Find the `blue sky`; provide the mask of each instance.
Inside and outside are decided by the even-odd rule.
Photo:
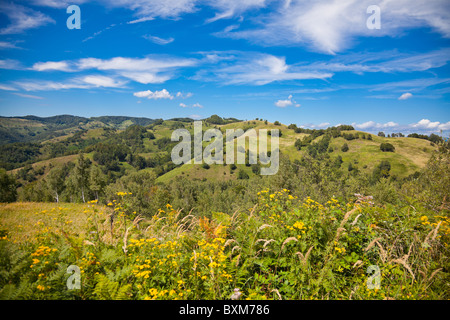
[[[358,129],[371,132],[438,132],[442,129],[447,136],[450,130],[450,2],[446,0],[339,0],[283,0],[176,0],[168,1],[156,0],[84,1],[31,0],[27,1],[1,1],[0,9],[0,116],[8,116],[73,114],[81,116],[122,115],[155,118],[190,117],[198,119],[215,114],[243,119],[259,118],[313,128],[342,124],[352,124]],[[65,10],[72,4],[78,5],[81,13],[81,29],[68,29],[66,23],[70,15]],[[375,12],[367,8],[375,4],[380,10],[380,29],[370,29],[367,24]]]

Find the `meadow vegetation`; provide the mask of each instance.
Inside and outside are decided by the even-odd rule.
[[[0,299],[229,299],[238,288],[243,299],[450,299],[449,239],[450,235],[450,158],[448,142],[427,140],[423,137],[385,137],[355,132],[351,126],[310,131],[292,125],[270,124],[266,121],[242,122],[212,117],[210,125],[225,128],[274,126],[282,129],[280,167],[276,175],[263,177],[258,174],[259,165],[249,165],[173,166],[167,159],[167,150],[171,149],[170,128],[182,126],[192,130],[192,124],[183,119],[170,122],[155,122],[145,129],[136,125],[119,133],[106,133],[102,128],[76,139],[82,153],[63,163],[51,162],[39,173],[39,167],[15,168],[15,176],[0,169],[2,202],[13,202],[0,204]],[[81,288],[69,290],[67,284],[72,274],[67,272],[69,266],[79,266]],[[379,288],[371,288],[376,275],[370,272],[375,265],[380,272]],[[22,145],[24,161],[38,149]],[[387,141],[395,148],[383,151],[379,146]],[[404,161],[412,151],[419,154],[414,161]],[[108,138],[92,142],[104,133]],[[59,143],[52,143],[55,152]],[[70,142],[65,148],[75,148]]]

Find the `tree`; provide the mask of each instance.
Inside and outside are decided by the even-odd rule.
[[[381,151],[386,152],[394,152],[395,150],[395,148],[392,144],[388,143],[381,143],[380,148]]]
[[[16,182],[15,178],[12,176],[8,175],[4,169],[0,168],[0,202],[13,202],[17,200]]]
[[[383,132],[378,132],[378,136],[383,137],[385,137],[385,133]]]
[[[347,152],[349,149],[347,142],[346,144],[345,142],[341,149],[342,152]]]
[[[97,201],[99,198],[99,194],[103,192],[107,182],[106,176],[102,171],[99,166],[95,165],[93,165],[90,170],[89,179],[89,185],[91,190],[95,193],[96,199]]]
[[[54,197],[57,203],[59,203],[59,199],[61,194],[64,190],[66,186],[65,185],[66,172],[60,167],[54,167],[49,173],[46,178],[47,186],[50,191],[54,194]]]
[[[282,124],[278,121],[276,121],[275,120],[274,125],[279,126]]]
[[[81,192],[83,202],[85,202],[85,194],[89,184],[89,169],[91,165],[91,161],[83,156],[82,152],[79,156],[77,163],[73,170],[74,170],[75,185]]]
[[[388,178],[390,175],[391,165],[389,161],[385,160],[384,160],[380,162],[380,164],[376,167],[374,169],[372,175],[372,182],[376,182],[380,180],[380,178]]]

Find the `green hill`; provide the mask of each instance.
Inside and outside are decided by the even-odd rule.
[[[351,183],[352,179],[365,179],[374,183],[382,177],[404,180],[423,169],[432,155],[438,148],[438,144],[428,140],[427,136],[413,137],[382,137],[356,130],[350,125],[317,130],[298,128],[294,125],[287,125],[259,120],[241,121],[233,118],[225,119],[215,115],[204,120],[202,130],[219,129],[225,138],[227,130],[240,129],[246,134],[252,129],[280,130],[279,145],[281,163],[279,173],[273,177],[260,176],[261,164],[225,164],[226,148],[224,148],[224,164],[200,165],[189,164],[175,165],[171,160],[171,150],[179,143],[170,141],[174,129],[186,128],[193,137],[194,123],[186,118],[174,118],[169,120],[126,117],[108,117],[86,118],[63,115],[49,118],[32,117],[0,118],[1,126],[12,135],[30,136],[33,131],[37,140],[14,142],[0,144],[0,167],[5,169],[16,178],[19,195],[25,201],[51,200],[52,196],[46,185],[49,173],[55,168],[63,170],[65,185],[74,184],[70,178],[81,152],[90,160],[91,166],[98,167],[105,182],[101,192],[106,196],[112,189],[128,189],[130,183],[136,183],[143,188],[147,183],[144,176],[152,182],[146,192],[157,185],[163,186],[164,192],[178,192],[170,189],[177,184],[181,189],[193,182],[192,188],[206,188],[201,184],[207,182],[214,188],[240,190],[274,184],[283,185],[301,185],[304,179],[309,179],[307,183],[318,184],[309,191],[326,196],[325,186],[319,186],[332,176],[334,183]],[[72,193],[80,191],[73,185],[74,192],[66,188],[64,200],[72,201]],[[383,152],[380,147],[384,143],[392,144],[393,152]],[[235,145],[235,156],[239,152],[248,152],[249,146],[247,141],[244,150],[239,150]],[[188,205],[193,206],[197,198],[194,191]],[[93,198],[95,191],[89,190],[89,197]],[[271,147],[271,140],[268,135],[268,151]],[[202,146],[206,147],[210,142],[203,141]],[[347,194],[352,187],[341,192]],[[218,189],[214,194],[221,194]]]

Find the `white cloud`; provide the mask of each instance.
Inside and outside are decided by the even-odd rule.
[[[6,59],[4,60],[0,60],[0,69],[15,70],[23,69],[22,68],[20,62],[17,60],[10,59]]]
[[[292,101],[290,100],[279,100],[275,102],[275,105],[278,107],[284,108],[285,107],[292,105]]]
[[[162,45],[166,45],[174,41],[174,38],[171,37],[167,39],[161,38],[156,36],[148,35],[144,35],[143,37],[148,40],[157,44]]]
[[[394,82],[390,82],[379,84],[373,85],[368,88],[372,91],[382,91],[389,90],[404,91],[405,89],[410,92],[414,92],[422,90],[426,88],[438,85],[450,83],[450,78],[420,78],[416,79]]]
[[[171,68],[188,67],[196,65],[196,61],[192,59],[182,59],[167,57],[143,58],[135,58],[115,57],[108,60],[93,58],[80,59],[77,63],[78,67],[82,70],[87,69],[110,70],[140,71],[150,71],[157,72],[164,71]]]
[[[172,78],[168,75],[158,75],[154,73],[148,72],[119,72],[120,75],[124,77],[128,78],[134,81],[144,84],[158,84],[163,83]]]
[[[165,89],[160,90],[162,91],[156,91],[152,92],[151,90],[143,91],[134,93],[133,95],[139,98],[156,99],[168,99],[172,100],[174,97]]]
[[[275,102],[275,106],[282,108],[293,105],[296,107],[300,107],[300,104],[296,103],[295,99],[294,101],[292,95],[289,95],[288,99],[286,100],[279,100]]]
[[[308,70],[334,72],[351,72],[359,74],[371,72],[381,72],[386,73],[401,72],[424,71],[445,66],[450,59],[450,48],[445,48],[423,53],[400,53],[396,51],[392,51],[359,53],[353,53],[336,56],[325,62],[318,61],[304,67]]]
[[[154,17],[169,18],[177,18],[186,13],[191,13],[196,10],[195,5],[198,0],[172,0],[168,1],[154,0],[123,0],[119,1],[101,0],[106,6],[119,7],[124,7],[135,12],[138,18],[145,18],[137,21],[140,22],[149,20]]]
[[[406,124],[400,124],[391,121],[386,123],[378,123],[373,121],[369,121],[359,124],[355,123],[351,124],[358,130],[361,130],[370,132],[387,131],[386,133],[391,132],[401,132],[405,134],[414,133],[422,133],[427,134],[439,132],[441,130],[446,131],[450,131],[450,122],[442,123],[438,121],[431,121],[428,119],[422,119],[416,123]]]
[[[95,69],[103,71],[112,71],[116,72],[122,76],[143,84],[155,83],[163,83],[173,77],[173,72],[181,68],[195,66],[198,62],[193,59],[176,58],[164,56],[154,56],[156,57],[138,58],[117,57],[106,60],[94,58],[87,58],[78,60],[75,64],[76,64],[79,70]]]
[[[35,99],[44,99],[43,97],[32,95],[25,94],[19,93],[12,93],[15,95],[26,98]]]
[[[221,19],[225,19],[230,18],[239,14],[241,14],[245,11],[252,9],[256,9],[265,7],[268,1],[264,0],[209,0],[208,4],[220,11],[215,14],[215,16],[207,20],[207,22],[213,22]]]
[[[127,22],[127,24],[134,24],[143,22],[155,20],[154,19],[153,17],[143,17],[138,19],[137,19]]]
[[[11,91],[17,91],[17,89],[9,85],[0,84],[0,90]]]
[[[13,43],[5,41],[0,41],[0,50],[5,49],[20,49],[22,48],[18,47]]]
[[[104,76],[94,75],[87,76],[71,79],[64,82],[46,81],[39,80],[31,81],[15,81],[14,84],[22,89],[26,91],[50,91],[57,90],[80,89],[88,89],[104,87],[107,88],[116,88],[123,87],[125,82],[116,80],[112,78]]]
[[[222,32],[222,36],[247,39],[251,41],[271,45],[294,44],[302,46],[308,46],[313,50],[331,54],[341,51],[351,46],[355,37],[362,36],[371,36],[375,37],[390,36],[394,37],[400,35],[403,30],[418,27],[430,27],[445,37],[450,37],[450,2],[446,0],[415,0],[413,5],[409,0],[386,0],[376,3],[381,9],[381,30],[369,30],[365,24],[370,14],[366,13],[367,8],[375,3],[371,0],[294,0],[287,1],[275,8],[268,14],[259,16],[259,20],[262,27],[231,32]]]
[[[189,98],[193,96],[193,93],[189,92],[185,94],[181,92],[177,92],[176,97],[178,98],[180,98],[184,99]]]
[[[183,103],[180,103],[179,106],[183,108],[203,108],[203,105],[202,105],[198,103],[196,103],[191,106],[189,106]]]
[[[193,119],[200,119],[203,117],[200,115],[195,114],[188,116]]]
[[[61,0],[32,0],[33,5],[40,6],[55,8],[66,8],[70,5],[75,4],[79,5],[80,4],[87,2],[87,0],[71,0],[67,1]]]
[[[326,122],[324,122],[317,125],[310,123],[302,125],[300,125],[301,128],[305,128],[318,129],[322,129],[326,128],[330,126],[330,123]]]
[[[405,93],[401,95],[398,99],[399,100],[406,100],[412,98],[413,96],[412,94],[408,92],[409,93]]]
[[[93,75],[82,77],[82,81],[88,84],[90,84],[96,87],[112,87],[110,88],[122,87],[124,84],[124,82],[118,81],[112,78],[104,76]]]
[[[370,121],[360,124],[353,123],[352,125],[357,129],[363,129],[361,130],[368,129],[376,129],[393,128],[398,126],[398,124],[394,122],[391,121],[383,124],[381,123],[377,123],[373,121]]]
[[[36,71],[47,71],[51,70],[66,71],[71,71],[71,69],[66,61],[62,61],[56,62],[48,61],[50,62],[41,62],[35,63],[32,68],[32,69]]]
[[[436,121],[437,122],[431,122],[430,120],[426,119],[422,119],[417,123],[410,125],[415,128],[428,129],[435,129],[439,127],[440,126],[440,122]]]
[[[21,88],[26,91],[47,91],[56,90],[79,89],[87,89],[92,88],[92,86],[82,82],[78,81],[74,81],[63,83],[65,82],[43,81],[16,81],[15,84]]]
[[[10,2],[0,2],[0,12],[6,15],[10,23],[5,27],[0,30],[0,35],[15,34],[19,34],[24,32],[30,29],[35,29],[50,23],[55,23],[55,21],[41,12]]]
[[[228,85],[232,84],[237,85],[247,84],[256,85],[264,85],[272,82],[281,81],[297,80],[316,79],[324,79],[332,77],[332,73],[304,70],[300,67],[287,65],[284,57],[277,57],[272,55],[266,54],[247,52],[234,52],[230,54],[222,67],[212,66],[210,71],[205,68],[196,74],[194,79],[203,80],[218,81]]]

